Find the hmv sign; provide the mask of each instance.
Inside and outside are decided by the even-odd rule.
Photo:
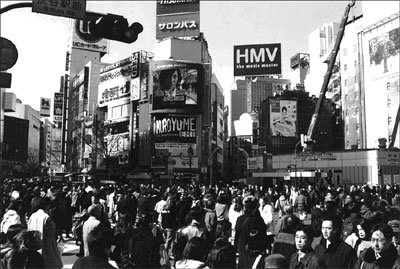
[[[234,76],[246,76],[269,75],[274,75],[281,74],[281,46],[280,42],[275,44],[262,44],[246,45],[234,46]]]

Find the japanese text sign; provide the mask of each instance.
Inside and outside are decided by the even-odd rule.
[[[77,19],[84,20],[86,16],[86,0],[32,0],[32,11],[37,13],[41,13],[45,14],[50,15],[65,17]]]

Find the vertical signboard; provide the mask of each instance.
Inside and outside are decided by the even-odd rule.
[[[203,90],[203,77],[204,79],[203,70],[203,64],[188,63],[173,61],[158,61],[154,63],[153,76],[153,110],[164,109],[186,108],[192,110],[200,107]]]
[[[272,136],[278,136],[295,137],[296,135],[297,106],[296,101],[286,100],[280,100],[270,99],[270,124],[271,132]]]
[[[157,8],[156,15],[157,13],[156,32],[156,39],[160,40],[170,36],[179,37],[183,37],[198,36],[200,33],[200,17],[199,13],[200,9],[200,0],[157,0]]]
[[[62,122],[63,110],[63,93],[59,92],[55,92],[54,94],[53,111],[53,122],[56,123],[60,123]]]
[[[50,107],[51,99],[49,98],[45,98],[41,97],[40,100],[40,116],[47,117],[51,116],[50,115]]]
[[[281,74],[281,46],[280,42],[275,44],[264,44],[246,45],[234,46],[234,76],[245,76],[268,75],[274,75]]]

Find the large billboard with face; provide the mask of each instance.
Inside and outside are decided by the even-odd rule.
[[[201,103],[201,99],[203,90],[203,68],[202,64],[178,62],[176,61],[158,61],[154,63],[153,74],[153,110],[166,109],[174,109],[178,108],[185,109],[197,109]]]
[[[153,116],[153,135],[156,149],[169,149],[176,148],[183,149],[191,147],[195,147],[196,143],[196,117],[192,116],[180,116],[158,115]]]
[[[234,46],[234,76],[246,76],[269,75],[274,75],[281,74],[281,43],[276,43],[274,44],[262,44],[246,45]]]
[[[296,101],[286,100],[280,100],[270,99],[270,124],[271,132],[272,136],[277,136],[296,137],[296,132],[297,110],[297,105]]]

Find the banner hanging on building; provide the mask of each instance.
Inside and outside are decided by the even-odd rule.
[[[281,74],[281,43],[276,43],[274,44],[264,44],[244,45],[234,46],[234,76],[246,76],[269,75],[276,75]]]
[[[270,124],[271,132],[272,136],[278,136],[295,137],[296,135],[297,106],[296,101],[286,100],[278,100],[270,99]]]
[[[45,98],[41,97],[40,100],[40,116],[47,117],[51,116],[50,115],[50,109],[51,99],[49,98]]]
[[[201,103],[200,99],[201,99],[203,91],[203,64],[188,63],[173,61],[158,61],[154,63],[153,76],[153,110],[183,108],[193,109],[197,108]]]

